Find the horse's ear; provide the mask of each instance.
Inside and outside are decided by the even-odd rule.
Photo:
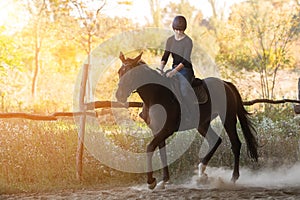
[[[133,63],[137,64],[141,59],[143,52],[141,52],[137,57],[133,59]]]
[[[142,51],[138,57],[139,57],[139,61],[140,60],[143,54],[143,53]]]
[[[124,63],[126,59],[125,58],[124,54],[121,52],[120,53],[119,57],[120,59],[123,63]]]

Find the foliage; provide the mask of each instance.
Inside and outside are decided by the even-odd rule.
[[[245,68],[249,70],[254,70],[260,73],[261,81],[261,93],[264,98],[274,98],[274,91],[278,70],[287,67],[294,67],[295,63],[291,56],[289,49],[292,43],[296,41],[298,34],[297,27],[299,26],[299,22],[297,10],[289,1],[284,1],[276,3],[269,1],[262,1],[253,0],[235,6],[228,22],[229,24],[228,28],[222,38],[223,42],[222,42],[220,54],[218,57],[218,61],[227,65],[236,66],[239,68]]]
[[[160,18],[164,28],[170,29],[170,25],[175,13],[180,13],[186,16],[188,23],[187,34],[194,40],[194,48],[192,54],[192,60],[194,65],[203,69],[210,68],[208,62],[204,62],[203,58],[208,55],[213,63],[216,57],[217,64],[221,69],[227,67],[234,71],[244,69],[248,71],[256,71],[269,80],[261,79],[261,97],[267,97],[268,93],[272,97],[272,91],[275,86],[277,70],[286,66],[295,67],[296,58],[291,56],[289,46],[299,32],[299,13],[294,10],[290,12],[285,12],[287,8],[285,3],[277,4],[272,4],[268,1],[262,4],[255,4],[254,0],[250,2],[237,4],[232,8],[232,12],[228,20],[219,16],[214,16],[209,19],[204,19],[200,10],[193,6],[186,0],[177,3],[172,2],[165,7],[161,7],[161,3],[154,1],[148,1],[153,7],[153,15],[165,14]],[[17,67],[26,73],[24,87],[32,87],[36,93],[37,100],[42,95],[41,84],[49,73],[69,74],[74,76],[83,61],[87,57],[87,53],[110,38],[116,35],[139,28],[138,24],[133,24],[131,19],[118,17],[112,18],[106,16],[100,11],[103,1],[97,3],[96,9],[87,9],[87,2],[77,1],[48,1],[26,1],[19,3],[23,5],[23,12],[31,18],[22,29],[10,35],[1,34],[1,46],[2,72],[4,77],[3,64],[10,68]],[[143,36],[135,46],[143,42],[153,46],[158,44],[154,33]],[[108,53],[115,55],[117,50],[124,41],[115,41],[111,46]],[[157,63],[162,52],[151,50],[153,54],[148,61]],[[26,99],[27,103],[38,103],[31,99],[29,93],[21,93],[29,97],[9,97],[9,99]],[[263,45],[264,50],[260,48],[258,28],[263,30]],[[273,46],[268,44],[272,35],[274,39]],[[27,84],[27,77],[32,79],[32,84]],[[15,84],[6,82],[11,88]],[[160,17],[155,16],[159,22]],[[6,105],[13,104],[9,101]],[[216,1],[210,1],[213,5]],[[81,16],[77,15],[80,10]],[[288,37],[289,32],[291,37]]]
[[[22,61],[23,56],[22,53],[24,52],[19,50],[20,45],[13,38],[9,36],[4,33],[6,29],[4,26],[1,26],[0,29],[0,75],[3,76],[1,75],[5,76],[5,69],[10,68],[15,68],[22,69],[23,62]],[[2,81],[1,79],[0,82]]]
[[[37,124],[33,122],[23,120],[14,122],[9,122],[1,120],[1,130],[4,134],[1,135],[1,169],[1,187],[0,191],[5,192],[10,192],[15,190],[26,191],[33,185],[46,185],[51,180],[56,177],[63,176],[69,172],[67,171],[73,169],[64,165],[67,160],[74,162],[72,157],[75,156],[71,147],[69,146],[75,141],[70,131],[70,127],[66,127],[64,124],[42,123]],[[37,126],[41,125],[44,127],[42,132]]]
[[[299,152],[300,154],[299,143],[300,139],[299,132],[299,116],[295,116],[292,107],[288,106],[289,105],[283,106],[272,107],[269,111],[262,113],[258,113],[255,118],[256,118],[256,124],[258,135],[259,142],[260,146],[260,166],[276,167],[285,164],[289,165],[299,161]]]
[[[200,12],[186,0],[182,0],[178,3],[170,2],[163,10],[164,14],[165,13],[164,17],[166,21],[165,23],[169,25],[171,24],[169,23],[173,21],[174,15],[179,14],[183,15],[187,18],[186,19],[192,19],[193,14]],[[187,20],[189,21],[191,20]]]
[[[77,146],[77,128],[72,120],[65,120],[54,122],[45,122],[22,120],[0,120],[0,127],[1,133],[0,140],[0,193],[33,192],[37,192],[67,189],[75,189],[85,187],[94,187],[101,184],[109,186],[110,185],[127,184],[130,182],[139,180],[140,175],[122,173],[109,168],[101,164],[86,152],[84,156],[84,181],[80,184],[76,179],[75,155]]]
[[[161,12],[160,1],[158,0],[148,0],[149,2],[150,7],[153,20],[153,24],[155,27],[159,27],[163,26],[161,24],[162,22],[161,17],[162,19]]]
[[[182,0],[178,3],[170,2],[166,7],[162,9],[162,12],[165,13],[162,19],[165,27],[169,29],[175,14],[180,14],[184,15],[187,20],[188,24],[186,32],[192,39],[194,44],[192,54],[192,61],[195,66],[205,69],[211,67],[202,59],[205,57],[209,57],[214,60],[219,50],[219,44],[216,37],[215,32],[215,27],[211,25],[211,20],[202,19],[204,18],[200,10],[193,6],[186,0]]]

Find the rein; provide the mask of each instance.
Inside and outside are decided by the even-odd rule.
[[[158,75],[156,76],[161,76],[161,78],[166,78],[171,79],[166,76],[166,75],[168,72],[172,70],[173,69],[169,69],[165,71],[164,71],[158,68],[154,69],[150,68],[146,63],[142,62],[143,63],[139,63],[136,67],[140,67],[138,66],[145,68],[142,70],[145,70],[145,73],[152,73],[152,75],[156,73]],[[134,78],[126,81],[119,82],[119,88],[121,84],[124,88],[131,88],[130,86],[132,85],[132,81],[134,81]],[[129,93],[128,97],[129,96],[131,95],[129,94],[138,93],[138,87],[131,92],[128,91]],[[127,76],[133,76],[129,73],[131,73],[131,70],[129,70],[126,72]],[[140,65],[144,65],[145,66],[140,66]]]

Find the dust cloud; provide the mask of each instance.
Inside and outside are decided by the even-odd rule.
[[[208,175],[208,179],[204,182],[199,181],[198,175],[193,176],[189,182],[182,184],[183,187],[193,188],[214,189],[212,188],[232,189],[240,187],[260,187],[270,189],[277,188],[300,187],[300,162],[299,162],[291,166],[284,166],[272,169],[268,168],[256,170],[252,170],[245,168],[240,168],[240,177],[235,184],[230,181],[232,173],[232,169],[227,168],[223,168],[207,167],[206,172]]]

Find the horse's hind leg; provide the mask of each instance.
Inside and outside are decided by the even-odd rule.
[[[204,129],[203,128],[199,128],[198,130],[203,137],[205,137],[206,140],[208,144],[208,149],[207,147],[204,155],[201,160],[201,162],[199,165],[199,176],[206,176],[205,171],[207,165],[210,160],[219,146],[221,144],[222,140],[217,134],[211,127],[209,124],[207,124],[208,128]],[[203,145],[202,146],[203,148]]]
[[[241,143],[238,136],[236,126],[237,121],[236,117],[231,117],[233,118],[227,117],[225,122],[224,126],[229,137],[231,144],[232,151],[234,155],[234,168],[232,178],[231,180],[234,182],[239,178],[239,163],[240,155]]]

